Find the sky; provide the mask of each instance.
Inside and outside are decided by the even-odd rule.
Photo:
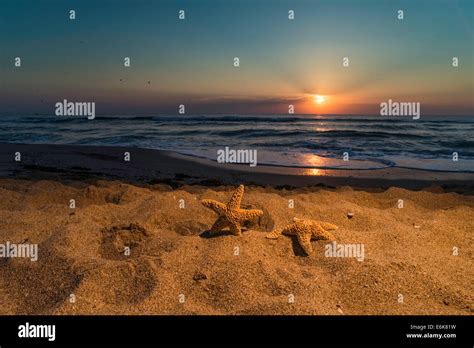
[[[419,102],[424,115],[474,115],[474,0],[419,0],[415,1],[379,0],[190,0],[186,1],[172,0],[0,0],[0,113],[53,113],[55,103],[64,99],[71,101],[95,101],[97,114],[177,114],[179,105],[184,104],[188,114],[214,113],[219,114],[288,113],[288,105],[295,105],[295,113],[322,114],[379,114],[380,103],[389,100]],[[295,20],[288,20],[288,10],[295,10]],[[21,57],[21,67],[14,67],[14,57]],[[124,57],[131,57],[131,67],[124,67]],[[452,67],[452,57],[459,57],[459,67]],[[69,20],[70,9],[76,10],[76,20]],[[185,9],[185,20],[178,20],[178,12]],[[404,10],[404,20],[397,19],[399,9]],[[349,67],[343,67],[343,57],[349,57]],[[234,56],[240,59],[240,67],[234,67]],[[315,95],[323,96],[323,102],[315,103]]]

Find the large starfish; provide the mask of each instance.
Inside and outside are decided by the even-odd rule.
[[[304,220],[295,218],[293,223],[280,230],[276,230],[266,235],[266,238],[273,239],[277,239],[281,234],[290,235],[296,235],[299,243],[307,255],[312,254],[313,250],[310,241],[312,238],[314,239],[335,240],[334,236],[328,231],[339,228],[335,225],[325,222],[313,220]]]
[[[226,204],[214,200],[208,199],[202,200],[201,203],[206,207],[211,209],[218,214],[218,218],[213,225],[210,230],[211,233],[220,232],[224,227],[229,227],[232,234],[237,235],[241,235],[241,223],[247,220],[250,220],[256,217],[263,215],[263,211],[257,209],[249,210],[241,209],[240,206],[244,191],[244,186],[240,185],[234,192],[230,201]]]

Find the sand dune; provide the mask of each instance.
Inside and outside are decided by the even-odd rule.
[[[185,186],[175,189],[163,184],[140,187],[115,181],[80,182],[34,181],[1,179],[0,187],[0,243],[39,243],[39,257],[37,263],[24,258],[0,259],[0,314],[331,314],[451,314],[472,315],[474,291],[473,234],[474,198],[453,193],[419,191],[391,188],[383,192],[357,191],[345,186],[338,189],[306,188],[291,190],[258,187],[247,187],[242,206],[264,209],[264,215],[247,227],[241,237],[224,234],[211,237],[204,233],[216,219],[214,213],[202,206],[200,200],[206,198],[227,202],[234,187]],[[265,232],[289,224],[294,217],[310,218],[332,222],[340,227],[334,234],[339,243],[362,243],[365,247],[365,259],[361,263],[354,258],[329,258],[324,255],[326,241],[313,241],[314,254],[305,257],[295,238],[283,236],[276,240],[265,239]],[[76,200],[76,209],[69,209],[70,198]],[[398,199],[404,199],[404,209],[397,208]],[[124,246],[130,247],[130,256],[123,255]],[[453,256],[453,247],[459,248],[459,256]],[[289,208],[288,199],[294,200],[294,209]],[[348,219],[347,212],[354,212],[354,218]],[[399,294],[403,294],[403,303],[399,303]]]

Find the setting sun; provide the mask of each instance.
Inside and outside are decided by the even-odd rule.
[[[315,95],[314,98],[314,102],[318,104],[322,104],[323,103],[326,101],[326,97],[321,95]]]

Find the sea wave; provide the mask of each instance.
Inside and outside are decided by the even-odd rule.
[[[44,115],[0,116],[0,142],[122,146],[129,146],[168,150],[201,156],[213,159],[217,149],[227,146],[234,148],[256,148],[259,152],[259,162],[271,165],[294,166],[307,166],[300,154],[318,156],[322,158],[338,159],[346,151],[352,160],[363,161],[372,169],[387,166],[407,166],[411,168],[420,168],[451,171],[474,171],[474,117],[424,117],[416,121],[409,118],[391,118],[371,116],[248,115],[170,115],[124,116],[116,115],[98,116],[91,121],[84,118]],[[456,164],[452,160],[454,152],[458,153],[459,160]]]

